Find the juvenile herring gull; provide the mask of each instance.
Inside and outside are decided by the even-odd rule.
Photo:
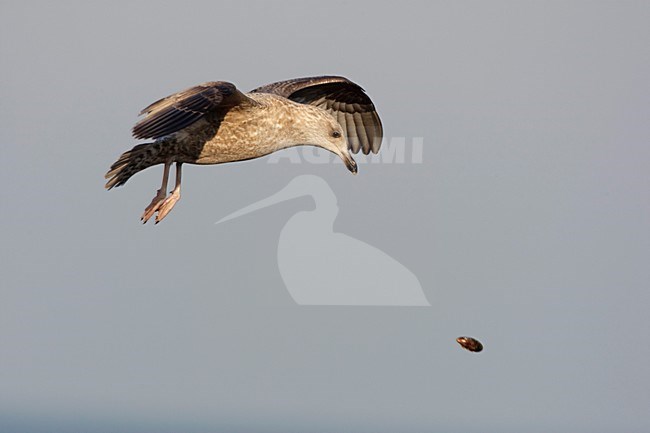
[[[371,100],[360,86],[343,77],[335,76],[323,76],[293,79],[269,84],[245,93],[240,92],[232,83],[220,81],[204,83],[158,100],[141,111],[144,116],[133,128],[133,136],[138,139],[153,139],[153,142],[138,145],[121,155],[105,176],[107,190],[124,184],[136,173],[156,164],[164,164],[162,185],[140,219],[145,223],[156,213],[155,223],[160,222],[172,209],[180,198],[181,164],[217,164],[257,158],[285,148],[302,145],[310,145],[323,148],[339,156],[351,172],[356,174],[357,166],[351,154],[361,151],[365,154],[379,152],[383,134],[381,122]],[[176,185],[168,196],[167,183],[172,163],[176,163]]]

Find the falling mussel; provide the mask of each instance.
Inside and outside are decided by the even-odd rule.
[[[477,340],[471,337],[463,336],[456,339],[456,340],[463,348],[472,352],[481,352],[483,349],[483,345]]]

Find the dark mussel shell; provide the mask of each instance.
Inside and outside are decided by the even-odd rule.
[[[481,352],[483,349],[483,345],[477,340],[471,337],[462,336],[464,337],[458,337],[456,340],[461,346],[467,350],[474,352]]]

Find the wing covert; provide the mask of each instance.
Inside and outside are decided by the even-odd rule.
[[[220,82],[209,82],[201,84],[163,98],[149,105],[139,113],[146,116],[134,126],[132,131],[135,138],[142,139],[157,139],[173,133],[187,127],[200,119],[213,110],[229,108],[240,103],[245,100],[252,101],[236,89],[232,83],[218,81]]]

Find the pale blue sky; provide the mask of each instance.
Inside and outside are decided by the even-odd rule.
[[[16,432],[376,432],[637,432],[650,430],[649,316],[650,210],[650,57],[648,53],[650,6],[648,2],[371,2],[105,2],[4,2],[0,5],[0,150],[2,157],[0,200],[0,430]],[[161,167],[136,175],[124,188],[105,192],[103,174],[119,154],[135,144],[129,133],[139,110],[157,98],[206,80],[229,80],[245,90],[271,81],[316,74],[342,74],[360,83],[376,102],[388,137],[424,137],[423,164],[364,164],[354,177],[340,165],[258,161],[210,167],[186,166],[182,200],[163,224],[140,226],[138,217],[159,186]],[[333,229],[383,250],[416,274],[432,307],[307,307],[294,304],[283,284],[276,261],[278,236],[289,217],[314,205],[307,197],[286,202],[219,226],[213,222],[273,193],[302,173],[323,177],[337,196],[339,212]],[[475,335],[487,348],[480,355],[464,351],[454,341],[458,335]]]

